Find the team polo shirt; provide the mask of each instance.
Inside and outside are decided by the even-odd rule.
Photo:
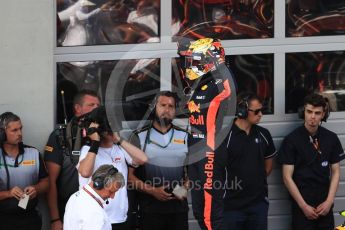
[[[280,164],[294,165],[293,179],[300,191],[303,197],[309,199],[315,195],[315,199],[324,199],[322,198],[317,198],[319,195],[323,197],[327,196],[330,183],[330,169],[331,165],[337,163],[345,158],[345,155],[339,139],[336,134],[320,126],[317,133],[314,137],[311,137],[304,125],[297,128],[285,138],[281,146],[277,159]],[[313,143],[317,139],[319,147],[319,152],[315,147]]]
[[[225,198],[225,210],[234,210],[248,207],[249,206],[261,201],[267,196],[267,184],[265,166],[265,160],[274,157],[276,154],[276,150],[271,135],[268,130],[257,125],[253,125],[248,136],[245,131],[239,128],[234,122],[229,134],[225,140],[226,148],[227,148],[228,160],[226,168],[227,170],[226,193]]]
[[[75,116],[68,124],[65,130],[61,129],[57,129],[53,131],[50,135],[45,147],[44,158],[45,162],[51,162],[59,165],[61,169],[57,178],[56,184],[58,193],[58,198],[59,208],[62,212],[61,207],[65,207],[66,203],[70,196],[78,190],[78,173],[76,169],[76,165],[78,161],[81,146],[85,145],[87,141],[87,138],[83,138],[81,129],[78,126],[77,119]],[[62,148],[67,147],[66,153]],[[62,134],[66,134],[66,137],[64,139]],[[77,143],[79,139],[81,143],[77,144]],[[70,132],[71,136],[68,137]],[[63,212],[61,213],[63,216]]]
[[[10,177],[9,182],[9,188],[11,189],[16,186],[17,186],[23,190],[28,186],[37,184],[39,181],[41,179],[48,176],[46,169],[43,163],[38,150],[32,147],[20,145],[20,150],[17,161],[18,164],[16,166],[16,159],[11,157],[5,153],[4,153],[2,148],[0,148],[0,191],[7,191],[7,174],[4,162],[4,156],[6,161],[7,166]],[[18,200],[14,198],[2,200],[0,202],[0,213],[7,213],[11,212],[22,211],[22,209],[18,207]],[[27,208],[27,210],[34,209],[38,202],[37,198],[36,198],[29,201]]]
[[[108,215],[109,219],[111,223],[121,223],[125,222],[127,218],[128,204],[127,188],[128,168],[127,164],[131,165],[133,164],[133,160],[125,150],[118,145],[114,145],[110,148],[99,147],[97,155],[95,161],[94,168],[93,172],[97,170],[101,165],[108,164],[112,164],[116,168],[123,174],[125,181],[125,186],[119,189],[116,193],[114,199],[109,198],[109,204],[105,206],[105,210]],[[84,159],[87,155],[90,148],[89,146],[83,146],[81,150],[81,154],[79,160],[79,162]],[[92,179],[90,178],[84,178],[79,173],[79,179],[80,189]],[[76,167],[79,168],[79,163]]]
[[[167,191],[170,193],[176,184],[182,185],[184,177],[184,166],[188,151],[187,142],[188,133],[174,126],[166,133],[162,133],[153,127],[149,126],[137,132],[140,141],[140,145],[143,150],[145,145],[145,153],[148,157],[148,161],[146,164],[139,166],[136,170],[136,174],[141,180],[154,186],[154,187],[167,186]],[[173,212],[182,212],[188,210],[188,206],[186,201],[173,200],[166,202],[159,201],[152,196],[142,193],[141,194],[140,202],[143,212],[162,212],[166,213]]]
[[[69,199],[67,203],[64,217],[64,221],[63,230],[77,230],[81,229],[86,230],[111,230],[112,228],[111,224],[106,213],[103,208],[105,204],[104,200],[88,185],[85,185],[84,189],[86,190],[82,189],[73,194]],[[88,192],[84,191],[87,190]]]

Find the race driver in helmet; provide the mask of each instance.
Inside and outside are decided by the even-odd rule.
[[[220,133],[224,115],[226,114],[231,95],[230,80],[232,76],[225,64],[225,52],[219,40],[210,38],[204,38],[194,41],[184,38],[178,42],[178,52],[185,79],[190,86],[189,99],[187,106],[189,111],[189,123],[191,127],[191,133],[188,139],[189,154],[188,171],[188,175],[192,185],[192,205],[194,215],[198,222],[201,229],[223,229],[222,222],[224,186],[225,176],[226,152],[219,149],[217,143],[221,142]]]

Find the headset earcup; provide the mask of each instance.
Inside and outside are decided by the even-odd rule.
[[[246,110],[242,108],[238,108],[237,114],[238,118],[242,119],[246,119],[248,114],[247,115],[247,110]]]
[[[242,102],[243,103],[239,103],[237,107],[237,114],[238,118],[242,119],[246,119],[248,116],[248,109],[246,105],[246,103]]]
[[[2,128],[0,128],[0,143],[2,143],[6,141],[6,134],[4,129]]]
[[[100,190],[104,188],[104,187],[107,183],[107,177],[108,175],[112,175],[118,173],[117,167],[116,169],[113,165],[112,167],[109,168],[107,172],[104,176],[99,176],[93,179],[93,187],[98,190]]]
[[[304,115],[305,110],[304,112],[304,106],[300,106],[302,107],[299,107],[297,113],[298,111],[298,117],[303,120],[304,120],[305,116]]]
[[[6,134],[4,129],[2,128],[0,128],[0,143],[4,143],[6,140]]]
[[[98,190],[101,190],[104,186],[104,182],[102,178],[98,177],[94,179],[93,183],[93,187]]]

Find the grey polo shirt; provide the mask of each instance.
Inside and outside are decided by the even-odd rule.
[[[20,148],[20,153],[16,159],[11,157],[4,153],[2,148],[0,148],[0,191],[7,191],[8,173],[7,175],[4,159],[5,159],[7,165],[9,176],[9,190],[16,186],[22,189],[26,188],[28,186],[33,185],[38,183],[40,179],[48,176],[46,169],[41,158],[38,150],[32,147],[21,145]],[[18,207],[18,201],[13,198],[0,201],[0,214],[4,213],[8,210],[15,211]],[[36,201],[33,200],[29,202],[28,208],[36,205]]]

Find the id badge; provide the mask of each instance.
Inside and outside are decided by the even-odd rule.
[[[72,155],[75,156],[80,156],[80,151],[72,151]]]

